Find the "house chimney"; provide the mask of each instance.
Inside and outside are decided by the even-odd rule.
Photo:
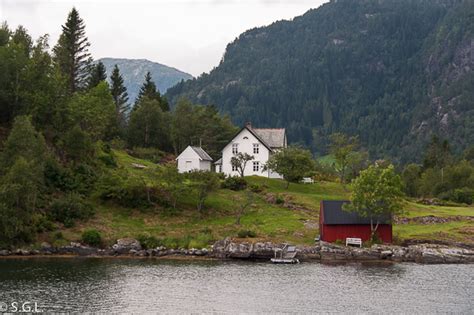
[[[252,126],[251,122],[246,122],[245,127],[246,125],[246,127],[251,129],[252,127]]]

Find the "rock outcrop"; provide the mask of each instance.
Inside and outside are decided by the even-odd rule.
[[[46,243],[42,244],[40,249],[26,249],[20,248],[12,250],[0,249],[0,256],[64,255],[87,256],[123,256],[146,257],[173,257],[177,256],[206,257],[217,259],[269,260],[274,257],[275,252],[283,248],[285,244],[277,244],[269,242],[236,242],[229,238],[218,241],[212,246],[210,250],[206,248],[198,249],[193,248],[189,249],[169,249],[163,246],[144,250],[138,240],[130,238],[119,239],[112,247],[101,249],[73,242],[69,245],[56,248]],[[296,246],[297,258],[302,261],[344,262],[357,261],[378,261],[411,262],[429,264],[460,263],[474,263],[474,249],[438,244],[415,244],[406,246],[386,245],[374,245],[368,248],[349,247],[325,242],[321,242],[313,246]]]

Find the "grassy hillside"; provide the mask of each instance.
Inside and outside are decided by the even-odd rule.
[[[193,197],[188,195],[181,198],[179,210],[173,211],[161,208],[145,210],[122,208],[110,203],[104,203],[97,199],[91,200],[96,208],[96,214],[91,220],[77,224],[72,228],[61,230],[64,238],[55,241],[57,232],[49,232],[42,235],[39,241],[48,241],[58,244],[80,239],[82,231],[88,228],[94,228],[100,231],[107,244],[112,244],[117,238],[126,237],[152,236],[161,240],[162,244],[171,247],[204,247],[219,239],[227,237],[237,237],[240,230],[249,230],[255,232],[256,236],[252,241],[262,241],[291,242],[297,244],[312,244],[318,234],[319,202],[324,199],[348,199],[350,192],[339,183],[321,182],[314,184],[292,184],[286,190],[284,181],[250,176],[247,180],[250,185],[258,185],[265,190],[257,194],[253,205],[241,219],[241,226],[235,225],[236,217],[235,212],[245,193],[221,189],[210,195],[206,203],[206,214],[200,215],[196,210]],[[394,233],[398,240],[415,239],[459,241],[474,243],[474,221],[462,220],[451,222],[425,225],[414,223],[394,225]],[[407,201],[405,217],[410,218],[432,215],[439,217],[450,218],[454,216],[474,216],[474,207],[443,207],[422,205]],[[116,151],[115,154],[120,168],[127,171],[132,176],[141,177],[151,181],[150,168],[155,166],[152,163],[132,157],[124,152]],[[144,169],[133,168],[132,163],[141,164],[149,168]]]

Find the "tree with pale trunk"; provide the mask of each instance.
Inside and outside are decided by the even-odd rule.
[[[382,220],[402,213],[403,198],[402,183],[400,176],[396,174],[393,165],[384,166],[379,164],[375,164],[360,173],[359,177],[353,181],[353,190],[351,198],[351,203],[344,206],[344,210],[351,212],[355,212],[361,216],[370,219],[371,231],[371,239],[375,240],[377,230]]]

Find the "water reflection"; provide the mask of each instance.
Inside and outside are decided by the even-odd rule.
[[[218,313],[297,313],[338,312],[377,313],[381,312],[400,313],[453,313],[471,313],[474,308],[472,297],[474,290],[474,265],[365,264],[355,263],[336,265],[305,263],[298,265],[273,265],[265,263],[227,262],[196,262],[114,259],[55,259],[0,260],[0,301],[37,301],[45,311],[104,312]]]

